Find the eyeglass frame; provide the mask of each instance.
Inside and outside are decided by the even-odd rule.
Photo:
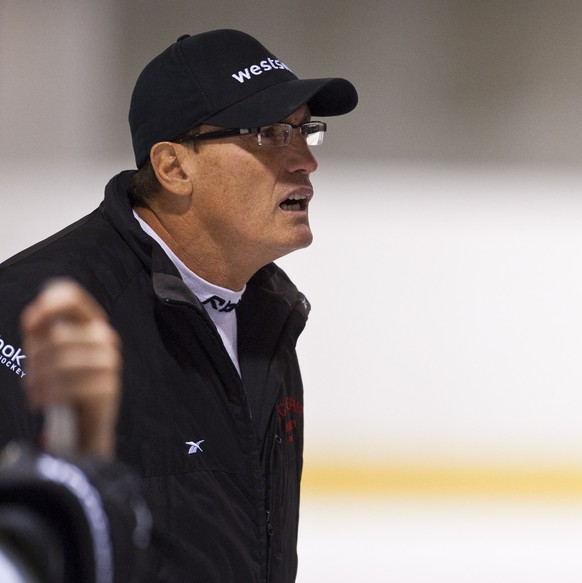
[[[198,134],[192,134],[179,137],[175,141],[202,141],[226,138],[228,137],[251,136],[256,136],[258,145],[269,147],[284,147],[290,144],[292,137],[292,131],[289,132],[289,137],[286,142],[279,145],[270,144],[266,145],[261,142],[261,132],[266,128],[274,126],[286,126],[293,129],[299,129],[301,134],[305,137],[311,134],[315,134],[320,132],[324,134],[327,130],[327,123],[319,121],[310,121],[299,124],[293,124],[285,122],[279,122],[262,126],[249,128],[233,128],[217,130]],[[302,130],[305,126],[315,126],[320,129],[304,134]],[[323,137],[319,142],[311,145],[322,145]]]

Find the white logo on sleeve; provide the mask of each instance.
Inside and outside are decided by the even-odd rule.
[[[23,370],[22,361],[27,358],[20,347],[16,347],[10,344],[0,336],[0,365],[3,365],[22,378],[27,374]]]
[[[189,454],[194,454],[198,452],[198,451],[203,452],[203,451],[200,445],[202,443],[206,440],[203,439],[197,442],[190,441],[185,443],[190,446],[188,453]]]

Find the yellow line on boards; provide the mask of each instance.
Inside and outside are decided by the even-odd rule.
[[[582,467],[511,467],[480,464],[471,465],[431,464],[375,464],[351,466],[306,462],[303,474],[302,491],[307,494],[388,495],[480,496],[578,498],[582,499]]]

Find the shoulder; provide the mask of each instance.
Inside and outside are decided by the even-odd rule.
[[[103,216],[99,209],[93,212],[46,239],[21,252],[0,264],[0,302],[14,306],[23,305],[35,296],[47,280],[62,277],[72,278],[89,290],[102,303],[113,294],[122,283],[123,277],[127,277],[139,269],[139,263],[121,236]]]

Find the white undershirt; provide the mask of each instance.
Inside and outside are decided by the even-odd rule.
[[[133,211],[135,217],[143,230],[159,244],[177,268],[185,284],[198,298],[205,307],[216,327],[226,349],[240,376],[237,346],[237,329],[236,306],[239,302],[245,290],[246,286],[239,291],[233,291],[212,284],[203,279],[190,270],[173,252],[151,227]]]

